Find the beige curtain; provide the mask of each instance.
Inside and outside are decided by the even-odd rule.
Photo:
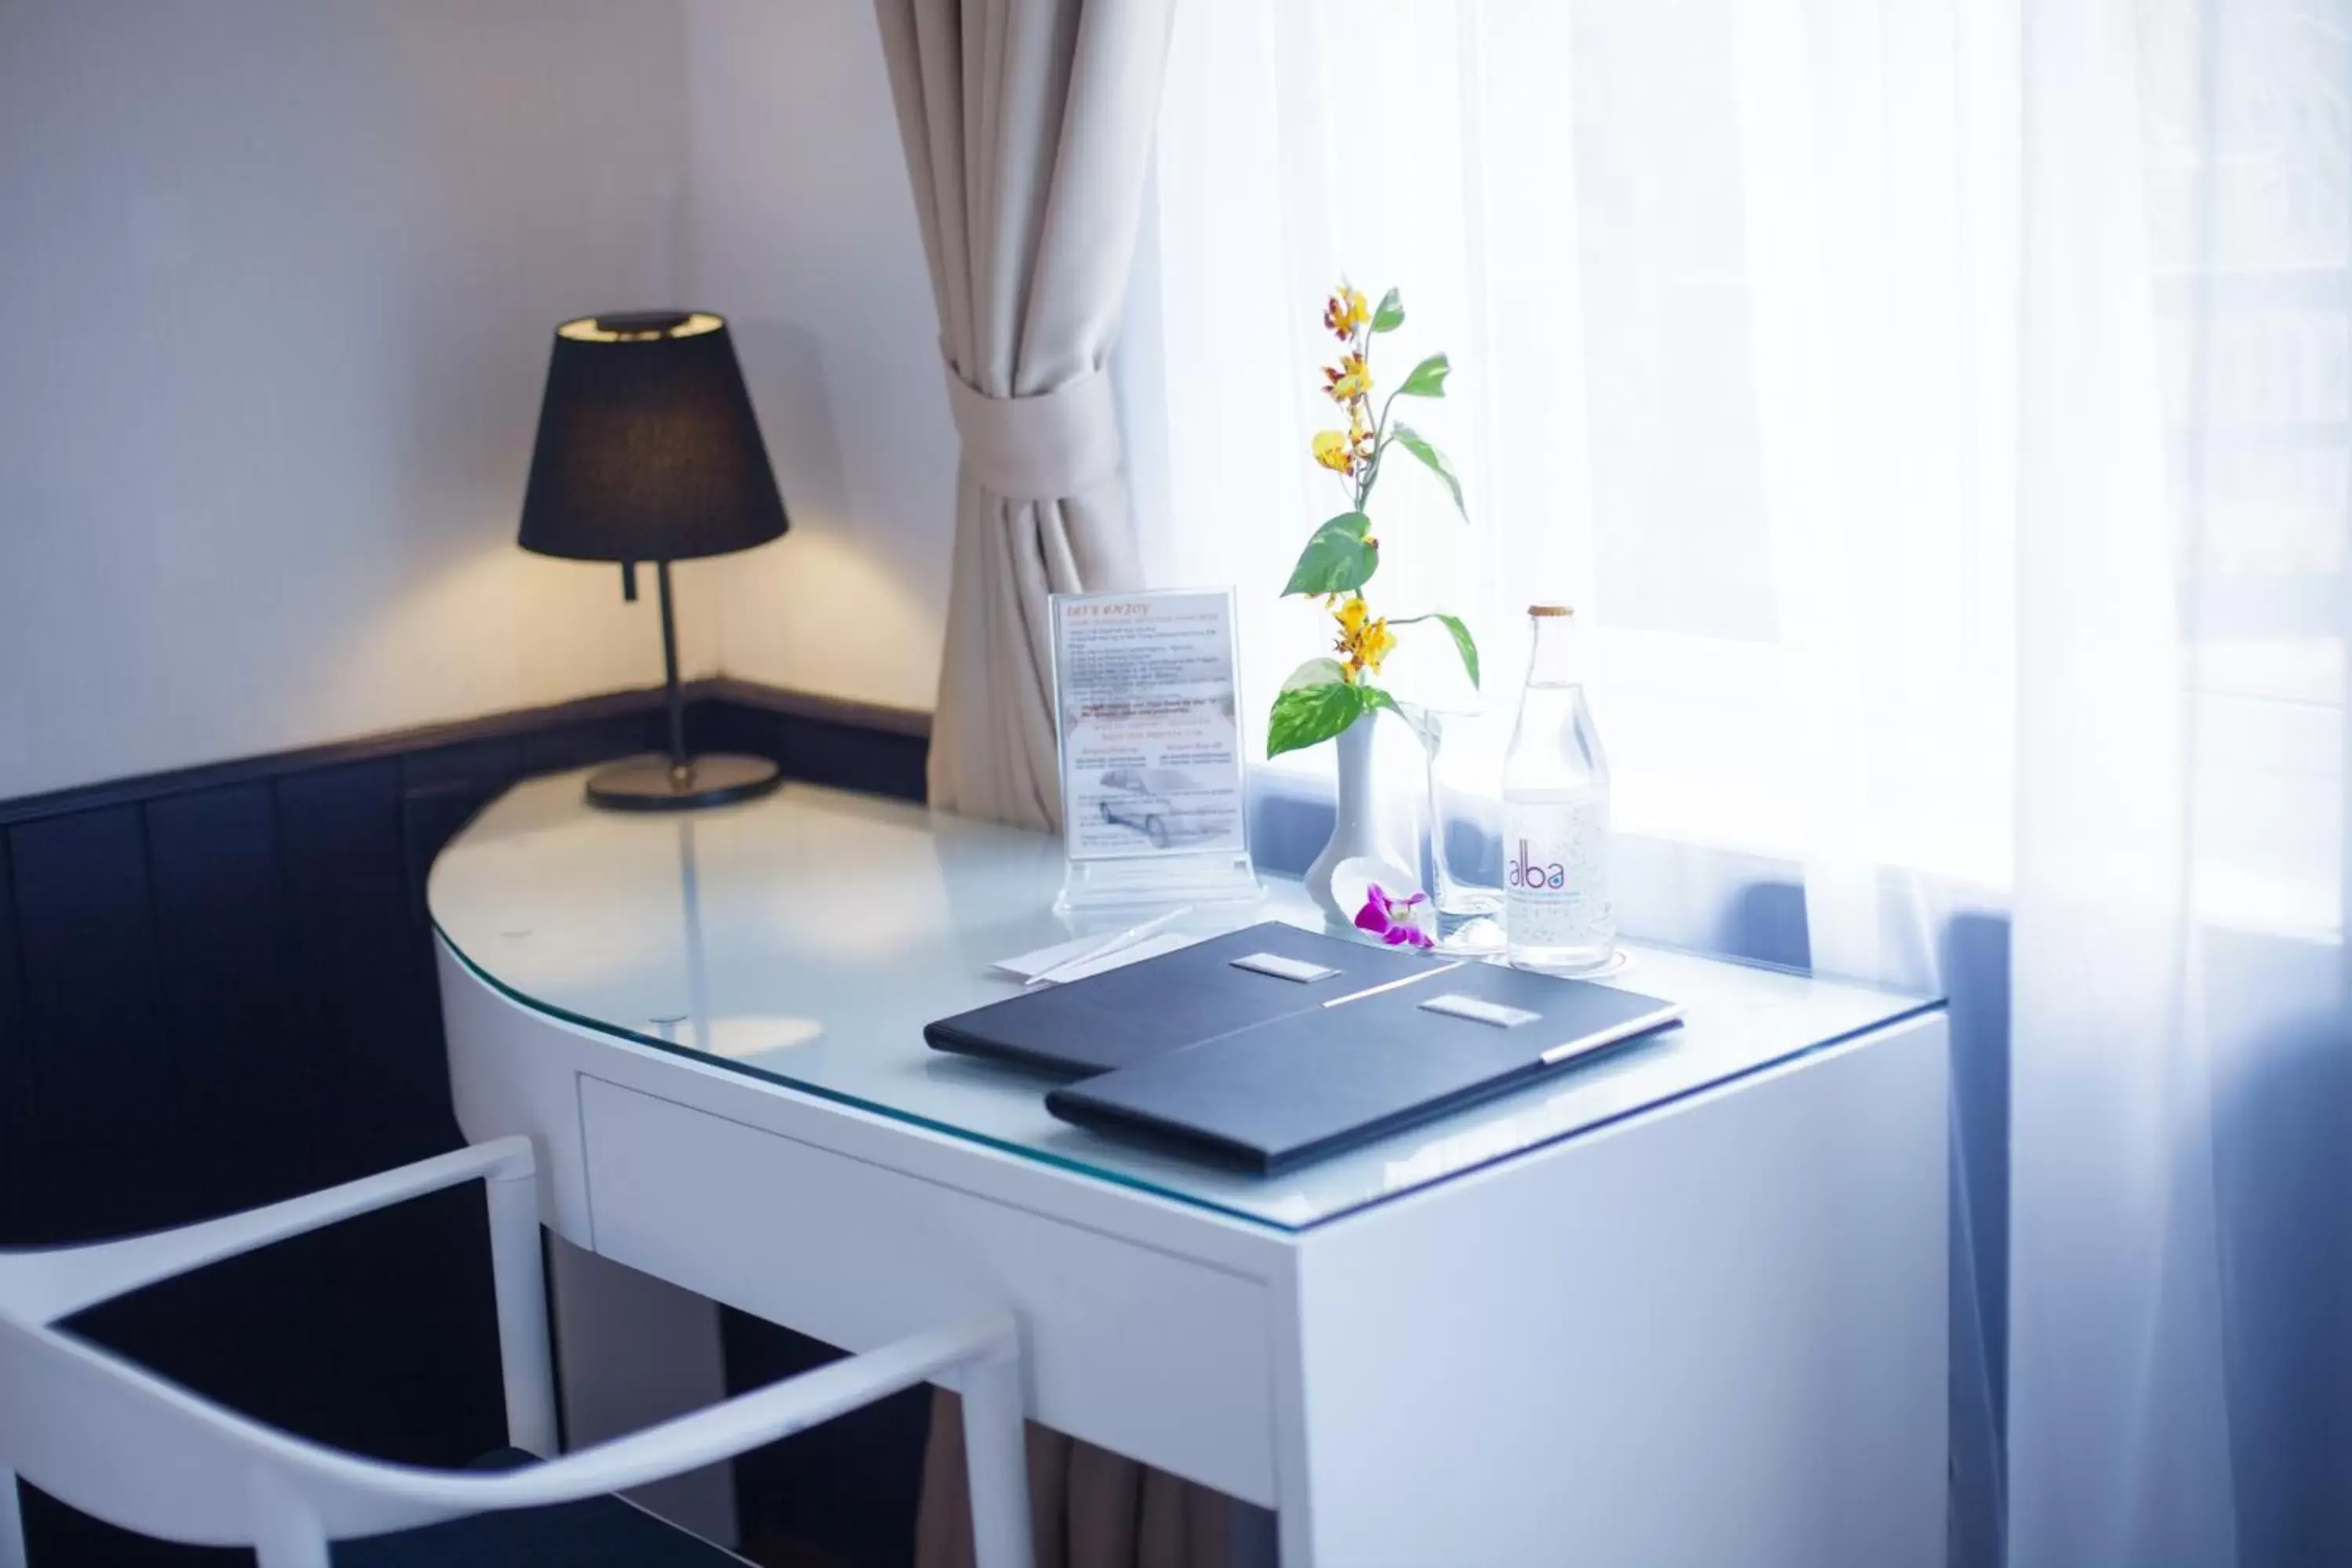
[[[1254,1554],[1252,1539],[1236,1540],[1237,1504],[1220,1494],[1032,1423],[1026,1428],[1036,1568],[1227,1568]],[[916,1568],[974,1568],[961,1415],[955,1394],[935,1394],[917,1536]]]
[[[1052,593],[1139,586],[1139,573],[1108,363],[1123,308],[1156,120],[1173,0],[876,0],[881,34],[939,314],[947,391],[961,443],[950,601],[929,775],[930,802],[950,811],[1040,827],[1058,818],[1047,600]],[[1232,1505],[1220,1495],[1033,1425],[1029,1443],[1039,1568],[1225,1568]],[[959,1421],[951,1394],[936,1401],[918,1537],[919,1568],[965,1568],[972,1560]]]
[[[937,303],[947,386],[961,444],[950,598],[929,776],[930,802],[945,809],[1035,827],[1058,819],[1047,601],[1052,592],[1115,590],[1140,584],[1108,363],[1124,303],[1160,91],[1173,0],[876,0],[882,38]]]

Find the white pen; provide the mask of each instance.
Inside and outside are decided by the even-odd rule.
[[[1119,951],[1164,928],[1193,911],[1195,906],[1184,905],[1117,932],[1102,942],[1030,977],[1024,986],[1032,986],[1055,980],[1067,972]]]

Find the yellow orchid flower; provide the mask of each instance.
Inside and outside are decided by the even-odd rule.
[[[1365,357],[1358,353],[1344,355],[1338,368],[1326,368],[1327,393],[1336,403],[1348,404],[1368,395],[1373,384]]]
[[[1312,439],[1313,455],[1318,463],[1342,475],[1352,473],[1357,458],[1349,433],[1332,430],[1317,433]]]
[[[1370,319],[1370,307],[1363,294],[1343,283],[1336,289],[1327,305],[1324,319],[1326,326],[1341,341],[1350,341]]]
[[[1372,673],[1379,674],[1383,660],[1396,645],[1396,639],[1383,616],[1371,621],[1360,640],[1358,653],[1363,663]]]
[[[1384,617],[1371,617],[1368,603],[1358,594],[1339,603],[1332,611],[1339,632],[1333,644],[1335,651],[1344,656],[1340,677],[1346,683],[1354,684],[1367,673],[1378,674],[1385,658],[1397,642]]]

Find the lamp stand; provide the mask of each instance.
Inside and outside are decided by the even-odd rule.
[[[594,773],[586,783],[586,798],[593,805],[614,810],[648,812],[708,807],[754,798],[774,790],[781,782],[780,769],[771,759],[722,752],[691,758],[686,749],[683,695],[678,672],[670,562],[656,562],[666,680],[668,754],[635,756]],[[634,597],[634,574],[627,574],[628,597]]]

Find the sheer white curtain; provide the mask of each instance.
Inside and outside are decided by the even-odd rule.
[[[2352,1099],[2342,974],[2347,381],[2352,54],[2347,6],[2320,0],[2071,0],[2027,6],[2022,62],[2026,136],[2016,841],[2010,1406],[2011,1561],[2036,1568],[2094,1563],[2293,1563],[2352,1561]]]
[[[2006,872],[2011,456],[2015,84],[1997,21],[1981,5],[1878,5],[1475,4],[1473,0],[1269,6],[1202,0],[1180,13],[1159,153],[1155,298],[1167,389],[1167,514],[1144,544],[1157,577],[1240,582],[1249,669],[1263,693],[1320,640],[1317,612],[1275,596],[1323,497],[1305,438],[1330,418],[1313,368],[1324,357],[1316,301],[1343,271],[1362,287],[1404,289],[1403,354],[1446,349],[1457,366],[1446,403],[1420,417],[1465,477],[1471,530],[1416,473],[1382,487],[1383,601],[1463,608],[1475,623],[1500,700],[1518,677],[1528,600],[1564,595],[1587,619],[1624,827],[1812,859],[1914,864],[1997,883]],[[1410,694],[1447,704],[1469,698],[1436,641],[1390,667]]]
[[[2311,1542],[2352,1552],[2352,1079],[2342,1028],[2343,766],[2351,132],[2347,0],[1354,0],[1282,5],[1186,0],[1174,36],[1139,298],[1158,369],[1140,408],[1147,565],[1160,582],[1237,582],[1255,707],[1320,637],[1315,612],[1276,598],[1299,542],[1326,512],[1306,442],[1328,419],[1317,304],[1335,279],[1403,289],[1402,355],[1450,352],[1449,399],[1417,421],[1456,459],[1474,521],[1466,531],[1434,488],[1391,479],[1376,501],[1382,605],[1462,609],[1488,651],[1489,702],[1511,701],[1530,598],[1564,596],[1583,613],[1625,850],[1619,896],[1634,933],[1737,946],[1952,992],[1961,1121],[1955,1188],[1954,1556],[2034,1564],[2307,1562]],[[1405,693],[1452,707],[1471,701],[1441,647],[1406,646],[1389,666]],[[1760,881],[1802,886],[1802,926],[1788,943],[1739,923]]]

